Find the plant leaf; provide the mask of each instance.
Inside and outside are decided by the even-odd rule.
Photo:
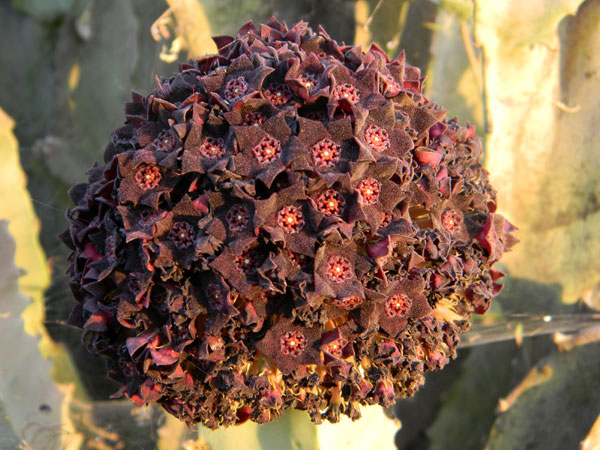
[[[11,345],[11,352],[5,346],[2,352],[2,362],[3,372],[0,378],[0,399],[6,409],[6,414],[17,437],[27,431],[32,422],[54,429],[61,421],[61,406],[63,398],[50,376],[51,362],[42,357],[38,349],[38,340],[25,333],[20,314],[29,302],[26,296],[19,292],[17,280],[20,272],[14,264],[15,243],[8,231],[6,221],[0,221],[0,264],[2,268],[0,275],[0,307],[2,314],[0,329],[0,341],[3,346]],[[47,405],[50,410],[42,408],[48,412],[42,412],[39,405]],[[60,439],[48,448],[57,448]]]
[[[540,362],[534,370],[551,376],[538,377],[536,382],[525,387],[505,413],[499,416],[495,423],[486,447],[491,450],[511,448],[545,449],[552,448],[579,448],[580,442],[592,427],[597,417],[598,409],[597,405],[600,400],[600,367],[596,356],[600,350],[600,343],[595,343],[576,348],[568,352],[554,354]]]
[[[375,450],[390,450],[395,449],[394,436],[399,427],[398,421],[392,420],[385,414],[384,409],[378,406],[371,406],[360,409],[363,417],[357,421],[353,422],[344,415],[338,424],[324,423],[318,426],[311,422],[306,412],[295,410],[290,410],[281,417],[270,423],[259,425],[253,422],[247,422],[241,425],[229,428],[212,431],[200,428],[198,443],[207,444],[213,449],[225,449],[239,447],[240,442],[244,442],[244,449],[251,450],[324,450],[341,448],[351,450],[356,450],[368,448]]]
[[[463,125],[468,121],[477,126],[477,130],[483,130],[483,102],[481,81],[479,80],[481,68],[479,59],[472,62],[478,65],[471,65],[466,49],[467,45],[472,46],[471,41],[465,42],[461,34],[461,27],[467,27],[467,23],[457,21],[454,15],[442,9],[437,14],[436,23],[440,28],[434,33],[431,48],[431,57],[427,73],[426,94],[434,101],[448,110],[448,117],[458,116]]]
[[[12,0],[12,5],[14,9],[22,13],[28,14],[39,20],[47,21],[51,21],[55,20],[61,16],[69,13],[78,3],[81,4],[83,0]]]
[[[542,283],[559,283],[562,287],[562,301],[570,304],[600,281],[600,259],[589,257],[600,252],[600,210],[598,200],[600,149],[596,144],[600,135],[596,117],[600,94],[597,88],[597,68],[600,63],[600,55],[594,51],[600,41],[600,29],[597,25],[600,14],[600,4],[586,1],[577,12],[580,0],[527,2],[488,0],[476,3],[476,36],[485,53],[485,64],[487,105],[494,129],[487,139],[487,165],[492,184],[499,189],[498,202],[502,214],[519,227],[518,238],[523,242],[502,260],[510,274]]]
[[[514,387],[530,368],[531,362],[544,356],[554,348],[546,338],[535,340],[526,340],[520,348],[513,342],[504,342],[473,348],[463,362],[460,376],[447,392],[436,418],[427,432],[431,450],[476,450],[481,449],[496,418],[496,410],[499,398],[508,395]]]

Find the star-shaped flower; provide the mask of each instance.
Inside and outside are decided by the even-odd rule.
[[[284,113],[280,113],[264,121],[263,127],[233,126],[240,152],[234,158],[234,165],[237,173],[260,180],[269,188],[277,175],[283,171],[292,158],[293,148],[297,145],[294,137],[290,138],[291,131],[286,122]]]
[[[318,248],[315,259],[314,278],[314,284],[315,294],[321,296],[326,296],[334,298],[341,298],[355,296],[364,297],[363,287],[359,280],[359,277],[364,267],[365,261],[364,257],[358,253],[355,243],[351,243],[344,246],[324,245]]]
[[[290,373],[301,365],[312,364],[318,364],[320,361],[319,346],[321,334],[321,330],[317,328],[306,328],[298,325],[287,319],[283,318],[270,328],[262,339],[255,344],[258,351],[271,358],[273,362],[282,373],[286,374]]]
[[[304,60],[294,59],[288,71],[285,76],[285,81],[293,93],[302,99],[307,103],[311,103],[316,101],[323,97],[328,98],[330,94],[329,91],[330,84],[325,72],[326,69],[324,65],[314,53],[308,53]]]
[[[423,294],[424,284],[422,280],[406,280],[393,281],[387,288],[377,291],[365,289],[365,293],[368,299],[363,302],[356,317],[357,322],[365,329],[370,330],[379,327],[390,336],[394,337],[405,328],[409,318],[421,318],[432,312],[427,299]]]
[[[303,145],[295,156],[291,169],[298,171],[312,170],[316,172],[326,185],[330,186],[347,173],[350,169],[349,163],[356,160],[358,153],[358,147],[354,141],[350,118],[330,122],[326,125],[318,121],[299,117],[298,121],[299,129],[298,137]]]
[[[395,207],[406,195],[402,188],[390,179],[398,172],[398,167],[402,163],[398,160],[393,160],[389,162],[365,163],[352,164],[351,187],[357,199],[352,208],[352,217],[364,220],[370,225],[372,230],[376,230],[383,222],[384,215],[392,213]]]
[[[213,99],[228,110],[234,109],[237,104],[246,100],[260,95],[259,91],[266,76],[271,73],[273,69],[260,63],[260,59],[255,57],[252,59],[245,55],[241,55],[232,61],[226,71],[217,71],[213,74],[209,74],[200,78],[207,92],[209,92]]]
[[[118,200],[120,204],[133,203],[134,205],[141,204],[146,205],[155,209],[161,199],[168,195],[174,185],[176,180],[172,171],[175,167],[171,163],[165,167],[161,164],[162,160],[158,157],[156,153],[148,150],[121,153],[117,156],[119,164],[118,168],[121,179],[118,191]]]
[[[362,109],[356,111],[354,127],[355,131],[355,139],[361,149],[361,156],[358,161],[390,160],[393,158],[402,158],[409,151],[413,149],[413,142],[411,138],[404,129],[401,122],[396,120],[393,104],[389,102],[382,101],[373,105],[373,109]]]
[[[304,183],[298,183],[273,194],[267,200],[257,200],[256,205],[258,226],[267,232],[274,242],[282,242],[285,248],[292,252],[312,257],[314,256],[316,239],[309,218],[309,208],[304,191]]]

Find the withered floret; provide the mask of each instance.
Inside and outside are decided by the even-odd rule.
[[[220,53],[189,61],[171,78],[158,80],[155,92],[146,96],[135,93],[126,107],[126,125],[116,131],[106,149],[104,166],[90,169],[88,182],[76,185],[69,191],[75,206],[66,213],[71,226],[61,237],[71,249],[69,273],[76,303],[68,322],[83,329],[83,340],[92,352],[109,358],[109,376],[122,386],[114,396],[124,395],[137,405],[156,403],[185,422],[215,428],[250,420],[260,423],[271,421],[289,408],[305,409],[316,423],[339,420],[341,413],[357,420],[361,405],[385,405],[416,392],[426,371],[439,369],[455,355],[460,332],[468,328],[472,313],[483,314],[501,287],[497,281],[504,275],[491,267],[515,242],[513,226],[496,212],[495,194],[480,163],[481,146],[472,126],[463,127],[423,95],[420,70],[405,63],[404,52],[391,61],[376,45],[364,53],[358,48],[337,43],[321,28],[315,33],[303,21],[289,28],[273,19],[258,29],[248,22],[235,37],[214,38]]]

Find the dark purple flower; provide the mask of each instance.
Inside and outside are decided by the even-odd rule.
[[[391,179],[395,175],[403,170],[402,162],[396,159],[389,162],[379,162],[372,164],[361,163],[353,164],[352,170],[351,187],[356,197],[356,201],[353,205],[352,217],[356,220],[363,220],[375,230],[383,223],[385,214],[391,214],[396,206],[406,195],[403,187]]]
[[[120,182],[118,199],[120,203],[132,203],[136,205],[140,203],[155,208],[162,197],[170,192],[175,183],[175,179],[169,175],[172,165],[165,167],[160,164],[160,158],[153,152],[144,150],[131,153],[122,153],[118,155]]]
[[[418,319],[425,316],[432,311],[424,294],[424,284],[422,280],[402,280],[390,283],[388,287],[378,291],[366,290],[367,300],[361,305],[357,320],[360,325],[366,329],[371,329],[378,326],[387,333],[390,337],[394,337],[406,327],[408,319]]]
[[[267,200],[257,200],[256,205],[259,227],[267,232],[274,242],[282,242],[285,248],[295,253],[313,257],[316,240],[309,219],[309,209],[304,190],[304,183],[293,185],[273,194]]]
[[[288,374],[302,365],[309,364],[317,364],[321,361],[318,347],[321,334],[321,330],[314,328],[307,328],[296,325],[288,320],[282,319],[272,327],[260,341],[256,342],[256,348],[262,353],[272,358],[274,363],[282,373]]]
[[[200,78],[200,80],[206,90],[217,101],[227,109],[232,109],[239,103],[249,98],[258,97],[260,94],[260,89],[265,77],[274,70],[261,63],[260,59],[256,58],[252,61],[247,55],[242,55],[232,61],[225,76],[222,70],[216,70],[212,73]]]
[[[293,60],[291,66],[285,76],[285,80],[292,92],[307,103],[312,103],[323,97],[329,98],[329,83],[325,73],[326,67],[314,53],[309,53],[307,57],[302,61],[298,59]]]
[[[236,138],[240,151],[234,158],[235,171],[244,176],[255,178],[260,180],[269,188],[277,175],[283,171],[292,159],[296,142],[296,138],[290,138],[291,131],[286,123],[284,114],[281,113],[271,118],[267,119],[261,127],[254,127],[244,126],[234,127]]]
[[[363,297],[363,286],[360,282],[358,276],[363,260],[354,244],[349,244],[343,247],[331,245],[320,247],[315,258],[314,281],[316,294],[322,296],[327,296],[336,298],[354,296]]]
[[[483,151],[472,126],[461,127],[455,119],[447,120],[445,111],[423,96],[421,70],[406,64],[404,52],[391,61],[376,45],[367,50],[337,43],[320,27],[314,33],[303,21],[290,28],[273,18],[265,25],[245,24],[235,37],[215,37],[218,53],[185,62],[171,79],[157,79],[155,92],[146,96],[135,93],[125,109],[126,124],[114,132],[104,154],[104,165],[95,164],[88,172],[88,182],[77,184],[68,192],[75,206],[66,213],[70,228],[60,236],[71,251],[68,271],[76,303],[67,322],[83,329],[83,341],[93,354],[107,357],[109,376],[121,386],[113,397],[125,396],[138,406],[156,403],[191,426],[198,422],[211,429],[251,420],[262,424],[281,416],[289,407],[307,411],[313,421],[339,421],[341,414],[358,419],[360,405],[390,405],[397,398],[413,395],[424,380],[424,372],[439,369],[455,356],[461,330],[467,329],[472,313],[483,314],[502,287],[493,264],[516,243],[513,226],[496,212],[495,194],[479,161]]]

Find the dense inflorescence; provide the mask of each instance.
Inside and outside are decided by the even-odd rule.
[[[122,384],[117,396],[124,395],[138,405],[155,402],[180,419],[214,428],[251,420],[261,423],[271,421],[288,408],[306,410],[315,422],[339,420],[341,413],[358,419],[360,405],[390,405],[395,399],[415,394],[426,371],[440,368],[455,356],[460,332],[468,327],[472,313],[483,314],[498,291],[500,273],[491,267],[515,242],[514,227],[496,212],[495,195],[480,164],[481,148],[472,126],[462,127],[421,93],[423,80],[419,70],[406,64],[403,53],[391,62],[376,45],[365,53],[356,47],[339,45],[320,28],[316,34],[302,22],[289,29],[273,19],[265,26],[244,25],[235,37],[214,38],[220,52],[184,64],[172,78],[158,81],[155,93],[145,96],[135,93],[126,107],[126,125],[115,131],[105,151],[104,165],[90,168],[89,182],[76,185],[69,191],[76,206],[67,214],[71,226],[62,238],[72,250],[70,261],[71,288],[77,301],[69,322],[83,328],[83,339],[92,353],[108,357],[110,377]]]

